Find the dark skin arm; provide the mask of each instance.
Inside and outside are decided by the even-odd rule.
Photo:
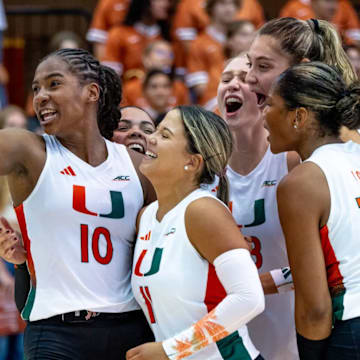
[[[332,324],[332,304],[328,286],[325,262],[321,244],[319,229],[326,224],[330,209],[330,194],[325,177],[318,166],[310,162],[305,162],[296,167],[280,183],[277,192],[278,205],[280,220],[286,240],[287,250],[295,288],[295,319],[297,332],[304,337],[311,340],[321,340],[326,338],[330,335]]]

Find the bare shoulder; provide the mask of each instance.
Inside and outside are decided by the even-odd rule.
[[[200,254],[211,263],[219,255],[227,251],[238,248],[247,248],[246,243],[235,222],[229,210],[219,201],[211,197],[203,197],[192,202],[187,208],[185,214],[185,224],[187,233],[190,241]]]
[[[303,217],[311,213],[319,215],[319,218],[326,218],[326,213],[328,216],[330,205],[330,194],[326,178],[321,169],[314,162],[304,162],[297,166],[284,177],[279,184],[277,191],[277,197],[279,208],[279,216],[288,214],[294,211],[303,211]]]
[[[287,152],[287,162],[288,172],[289,172],[296,166],[300,164],[301,160],[300,161],[300,156],[295,152],[293,151],[289,151],[291,152]]]

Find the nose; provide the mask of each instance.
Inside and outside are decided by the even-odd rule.
[[[34,108],[36,108],[36,105],[39,106],[46,104],[49,99],[49,95],[47,91],[45,89],[41,88],[40,88],[36,94],[34,96],[33,100]]]
[[[154,133],[148,136],[148,141],[151,145],[155,145],[156,143],[156,139],[154,134],[156,133]]]
[[[138,128],[137,127],[133,127],[128,134],[128,137],[131,138],[145,138],[145,137],[142,131]]]
[[[245,77],[245,82],[249,84],[255,84],[257,81],[254,71],[251,67],[247,72],[246,76]]]

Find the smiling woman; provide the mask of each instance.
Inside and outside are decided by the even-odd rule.
[[[42,136],[22,130],[0,130],[0,174],[7,176],[26,251],[25,257],[19,243],[8,239],[0,242],[0,255],[12,262],[20,264],[29,270],[31,281],[31,289],[22,312],[23,318],[28,320],[24,344],[26,358],[30,360],[42,358],[101,359],[124,359],[127,349],[152,339],[152,334],[132,294],[130,283],[132,244],[134,240],[136,216],[141,207],[154,199],[153,188],[137,169],[142,156],[108,140],[112,137],[120,118],[118,107],[121,99],[121,84],[117,75],[110,69],[100,65],[98,61],[87,52],[79,49],[63,49],[49,55],[38,64],[33,81],[34,107],[38,118],[46,134]]]
[[[155,125],[153,120],[147,112],[141,108],[136,106],[127,106],[120,108],[121,114],[121,118],[119,121],[117,129],[115,129],[112,139],[115,143],[123,144],[129,148],[144,154],[147,148],[148,136],[155,131]]]
[[[147,155],[140,167],[141,172],[151,180],[159,199],[139,213],[138,235],[134,255],[132,286],[134,294],[146,315],[157,342],[145,344],[128,351],[126,359],[131,360],[164,360],[168,359],[179,360],[189,356],[193,359],[214,360],[229,359],[229,353],[236,360],[262,359],[249,338],[246,327],[247,322],[263,310],[264,298],[256,268],[252,261],[245,241],[225,204],[228,196],[225,168],[232,149],[232,141],[230,132],[224,121],[216,115],[199,107],[180,107],[167,113],[155,132],[150,138]],[[199,184],[213,184],[216,175],[220,177],[218,199]]]

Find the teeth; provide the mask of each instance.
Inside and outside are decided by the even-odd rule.
[[[226,104],[237,103],[241,103],[242,105],[242,100],[236,97],[230,97],[226,99]]]
[[[41,116],[44,116],[48,114],[53,114],[57,111],[52,110],[44,109],[46,110],[42,110],[40,113]]]
[[[157,155],[148,150],[146,151],[146,155],[152,158],[157,158]]]
[[[138,144],[131,144],[128,146],[130,149],[139,150],[143,153],[144,153],[144,149],[142,145]]]

